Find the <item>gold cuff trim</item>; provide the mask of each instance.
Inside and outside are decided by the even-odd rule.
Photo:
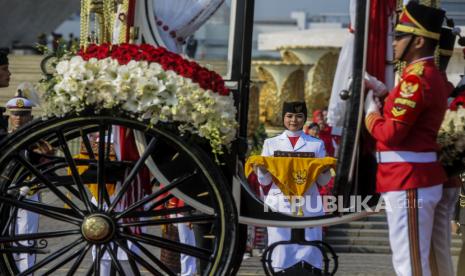
[[[438,40],[439,40],[440,36],[440,34],[438,33],[431,32],[415,27],[398,24],[395,29],[395,31],[414,34],[414,35],[418,35],[433,39]]]

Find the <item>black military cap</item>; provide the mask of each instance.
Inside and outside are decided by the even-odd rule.
[[[404,35],[409,34],[430,38],[435,40],[439,40],[442,26],[445,16],[445,12],[442,10],[423,5],[413,1],[410,1],[403,9],[399,17],[399,21],[395,28],[395,36],[400,36]]]
[[[301,101],[297,101],[293,102],[284,102],[283,104],[282,113],[283,119],[285,114],[285,113],[289,112],[290,113],[303,113],[305,117],[306,120],[307,116],[307,110],[305,102]]]

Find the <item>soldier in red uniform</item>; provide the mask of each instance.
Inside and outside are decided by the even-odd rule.
[[[396,27],[396,36],[393,43],[395,60],[404,61],[408,64],[402,73],[399,83],[387,96],[381,113],[372,92],[368,93],[365,104],[366,117],[365,122],[368,130],[376,141],[376,157],[378,162],[377,179],[377,191],[381,193],[386,203],[390,243],[393,254],[393,264],[397,275],[431,275],[429,257],[432,232],[436,207],[442,196],[443,184],[447,177],[437,157],[438,146],[436,142],[437,134],[447,107],[447,99],[450,93],[440,72],[434,63],[433,55],[439,39],[444,16],[444,11],[425,6],[412,1],[404,7]]]

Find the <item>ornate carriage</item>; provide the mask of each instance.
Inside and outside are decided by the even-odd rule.
[[[216,156],[212,152],[212,143],[179,127],[184,124],[161,120],[154,122],[123,109],[107,108],[98,109],[84,108],[44,119],[37,119],[6,138],[0,145],[0,270],[2,275],[53,275],[57,273],[99,275],[106,262],[112,275],[176,275],[177,271],[167,263],[160,260],[161,251],[168,251],[194,258],[200,265],[202,275],[223,275],[235,273],[241,262],[246,240],[246,225],[271,226],[299,228],[337,224],[367,215],[362,211],[332,212],[320,217],[302,217],[273,212],[266,212],[263,201],[252,191],[244,176],[244,160],[247,147],[246,140],[254,0],[232,0],[228,61],[225,79],[237,109],[238,134],[229,151]],[[333,195],[371,195],[370,184],[374,180],[367,170],[374,162],[359,155],[362,80],[366,41],[365,26],[367,5],[365,1],[358,1],[355,42],[353,83],[345,98],[349,104],[341,146]],[[161,1],[140,0],[121,2],[127,5],[127,39],[131,36],[137,41],[165,47],[163,36],[170,36],[176,48],[177,34],[163,31],[164,22],[154,16],[154,4]],[[165,233],[170,225],[184,225],[201,233],[194,244],[168,237]],[[36,231],[19,234],[16,228],[19,209],[34,215],[39,222]],[[34,151],[33,146],[44,141],[57,149],[57,154],[50,155]],[[111,147],[118,139],[135,141],[121,152],[121,148],[113,154]],[[20,269],[18,264],[25,255],[37,258],[27,269]],[[72,99],[67,98],[55,105],[58,108]],[[30,196],[38,192],[42,200],[35,200]],[[80,145],[80,154],[72,149],[75,144]],[[141,185],[143,179],[149,179],[148,183]],[[346,208],[349,202],[342,202]]]

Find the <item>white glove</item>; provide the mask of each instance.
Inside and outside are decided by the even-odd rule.
[[[257,179],[260,184],[264,186],[270,185],[272,182],[272,178],[270,173],[264,168],[260,166],[256,166],[256,171]]]
[[[373,90],[370,90],[367,95],[365,99],[365,103],[364,108],[366,116],[367,115],[371,113],[375,112],[379,113],[379,108],[373,95]]]
[[[364,76],[366,86],[369,90],[373,90],[376,97],[383,97],[388,94],[389,91],[388,90],[384,83],[383,83],[376,78],[365,72],[365,78]]]
[[[326,169],[328,170],[323,171],[318,177],[316,181],[316,183],[320,186],[326,186],[329,182],[331,179],[331,173],[330,169]]]

